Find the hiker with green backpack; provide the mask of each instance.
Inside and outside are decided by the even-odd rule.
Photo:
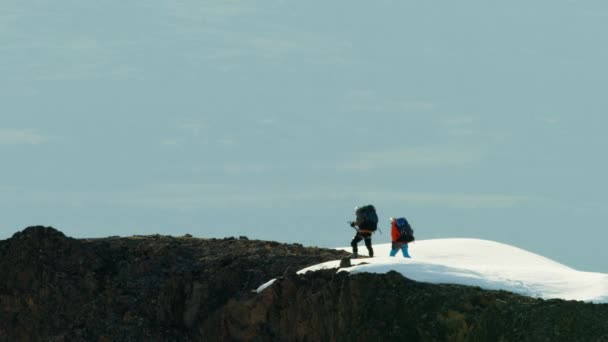
[[[374,254],[372,246],[372,234],[377,230],[378,218],[375,209],[373,205],[366,205],[364,206],[355,208],[355,221],[349,222],[351,227],[355,229],[356,233],[351,242],[351,244],[353,251],[353,257],[358,257],[358,243],[363,239],[367,248],[369,257],[373,257]]]

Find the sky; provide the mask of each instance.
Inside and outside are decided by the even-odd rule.
[[[376,251],[381,257],[351,259],[351,267],[340,268],[340,260],[327,262],[302,269],[297,273],[301,274],[322,269],[336,269],[336,272],[363,273],[386,273],[390,271],[396,271],[408,278],[417,281],[438,284],[455,284],[480,287],[484,289],[508,291],[522,295],[546,299],[558,299],[584,301],[595,303],[608,303],[608,274],[603,273],[579,271],[544,257],[516,247],[488,240],[455,238],[423,240],[409,246],[411,258],[403,258],[400,251],[395,257],[387,257],[392,244],[381,244],[376,247]],[[259,287],[256,291],[261,292],[273,284],[276,279],[272,279]]]
[[[232,1],[170,0],[84,2],[73,0],[2,0],[0,8],[0,240],[30,225],[50,225],[75,238],[138,234],[191,235],[199,237],[239,236],[325,247],[348,245],[354,232],[347,224],[357,205],[374,204],[382,221],[374,243],[390,242],[389,216],[407,216],[419,239],[463,237],[487,239],[514,245],[584,271],[608,272],[605,224],[608,220],[606,147],[608,58],[608,3],[599,1],[511,1],[499,4],[480,1],[441,2],[403,1]]]

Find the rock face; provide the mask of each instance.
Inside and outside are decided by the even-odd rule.
[[[30,227],[0,243],[0,341],[354,341],[398,340],[419,341],[608,341],[608,306],[556,300],[546,301],[524,297],[501,291],[485,291],[478,288],[452,285],[432,285],[411,281],[396,273],[347,275],[330,270],[298,276],[295,271],[317,263],[344,258],[347,253],[328,249],[306,248],[300,245],[251,240],[244,238],[208,239],[162,236],[137,236],[125,238],[73,239],[50,227]],[[261,294],[251,291],[271,278],[279,279]]]
[[[197,239],[189,237],[146,236],[78,240],[70,238],[50,227],[30,227],[0,243],[0,341],[198,341],[217,334],[218,327],[205,325],[206,321],[230,300],[247,294],[269,279],[287,274],[306,266],[342,257],[347,253],[330,250],[240,238],[214,239]]]
[[[501,291],[486,291],[479,288],[454,285],[433,285],[412,281],[395,272],[384,274],[364,274],[349,275],[344,272],[336,274],[335,270],[326,270],[300,276],[289,276],[277,281],[259,296],[252,296],[245,300],[232,300],[224,307],[222,320],[224,325],[217,340],[242,340],[271,341],[276,340],[301,341],[555,341],[608,341],[608,305],[596,305],[572,301],[535,299]]]

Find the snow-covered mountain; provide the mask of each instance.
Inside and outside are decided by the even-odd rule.
[[[555,298],[570,300],[578,300],[597,303],[608,303],[608,274],[579,271],[544,257],[507,244],[477,239],[453,238],[416,241],[409,246],[411,259],[403,258],[400,253],[395,257],[389,257],[390,244],[374,245],[375,258],[352,259],[352,267],[340,268],[338,272],[361,273],[359,272],[384,273],[393,270],[401,273],[408,278],[418,281],[432,283],[447,283],[474,286],[495,290],[501,289],[524,295],[546,299]],[[320,264],[300,270],[299,274],[315,270],[339,267],[340,260]],[[350,252],[350,247],[337,248]],[[363,246],[360,251],[367,251]]]

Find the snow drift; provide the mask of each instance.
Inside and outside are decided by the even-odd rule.
[[[492,290],[504,290],[528,296],[546,299],[557,298],[569,300],[578,300],[597,303],[608,303],[608,274],[579,271],[539,255],[505,244],[491,241],[476,239],[453,238],[445,239],[419,240],[409,246],[412,259],[403,258],[400,253],[395,257],[389,257],[390,244],[374,245],[376,258],[352,259],[352,267],[339,269],[338,272],[360,273],[358,272],[381,273],[396,271],[413,280],[431,283],[445,283],[475,286]],[[340,261],[336,260],[305,268],[298,273],[330,268],[339,268]],[[259,292],[273,283],[271,281],[259,287]],[[351,248],[337,248],[349,251]]]

